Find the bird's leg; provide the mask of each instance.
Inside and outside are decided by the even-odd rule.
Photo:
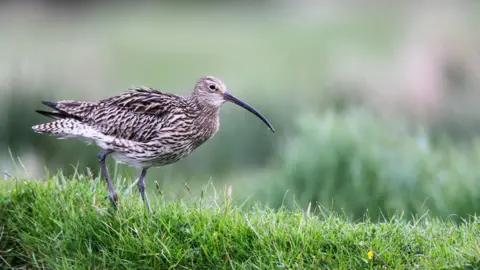
[[[149,213],[150,211],[151,213],[150,205],[147,196],[145,192],[145,183],[144,179],[146,175],[147,171],[147,168],[143,168],[145,169],[142,169],[140,176],[137,183],[138,189],[140,193],[142,199],[144,203],[145,203]]]
[[[103,173],[106,180],[109,192],[109,198],[115,209],[117,204],[118,201],[118,197],[116,191],[115,191],[110,177],[106,167],[105,161],[107,156],[114,152],[113,150],[103,150],[98,153],[98,157],[100,165],[102,172]]]

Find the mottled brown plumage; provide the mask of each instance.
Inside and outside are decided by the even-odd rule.
[[[42,102],[56,111],[51,112],[36,111],[44,115],[55,119],[55,121],[34,126],[33,131],[63,138],[74,138],[94,143],[103,149],[99,154],[99,160],[109,188],[110,198],[114,204],[118,200],[105,165],[105,158],[110,154],[118,161],[141,169],[138,185],[142,198],[149,209],[148,201],[144,191],[144,178],[148,168],[166,165],[176,162],[185,157],[215,134],[219,129],[219,111],[222,104],[227,100],[245,108],[259,117],[274,131],[269,122],[259,113],[247,104],[235,98],[227,92],[225,84],[217,78],[210,76],[199,78],[191,95],[183,96],[163,92],[150,88],[136,88],[117,96],[94,102],[67,100],[55,102]]]

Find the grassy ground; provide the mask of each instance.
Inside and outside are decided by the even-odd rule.
[[[156,195],[162,199],[153,200],[153,213],[148,216],[135,190],[126,188],[121,194],[121,205],[117,211],[111,211],[105,198],[106,192],[103,181],[78,174],[72,182],[59,174],[45,181],[31,181],[11,179],[0,182],[0,266],[4,268],[17,267],[56,269],[167,269],[276,269],[280,268],[293,269],[378,269],[386,267],[397,269],[470,269],[480,266],[480,229],[477,218],[458,223],[423,216],[407,222],[399,215],[375,222],[367,218],[353,222],[339,215],[326,212],[313,206],[309,209],[286,210],[273,210],[248,202],[242,205],[231,205],[229,192],[215,191],[212,184],[201,191],[187,190],[184,198],[171,198],[168,194]]]

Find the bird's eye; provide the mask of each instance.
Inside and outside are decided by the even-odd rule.
[[[210,86],[209,84],[209,89],[214,90],[216,90],[216,86],[212,84]]]

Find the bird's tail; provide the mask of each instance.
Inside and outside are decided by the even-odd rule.
[[[78,120],[72,119],[60,119],[55,121],[41,124],[33,126],[32,128],[35,132],[55,136],[68,138],[69,137],[73,137],[78,136],[79,127],[80,129]]]
[[[33,126],[32,129],[36,132],[65,138],[81,136],[87,127],[82,122],[82,114],[88,113],[87,109],[91,109],[94,105],[94,103],[71,101],[62,101],[56,102],[46,101],[42,101],[43,104],[55,110],[50,112],[48,111],[36,110],[37,113],[46,116],[55,120],[55,121]]]

